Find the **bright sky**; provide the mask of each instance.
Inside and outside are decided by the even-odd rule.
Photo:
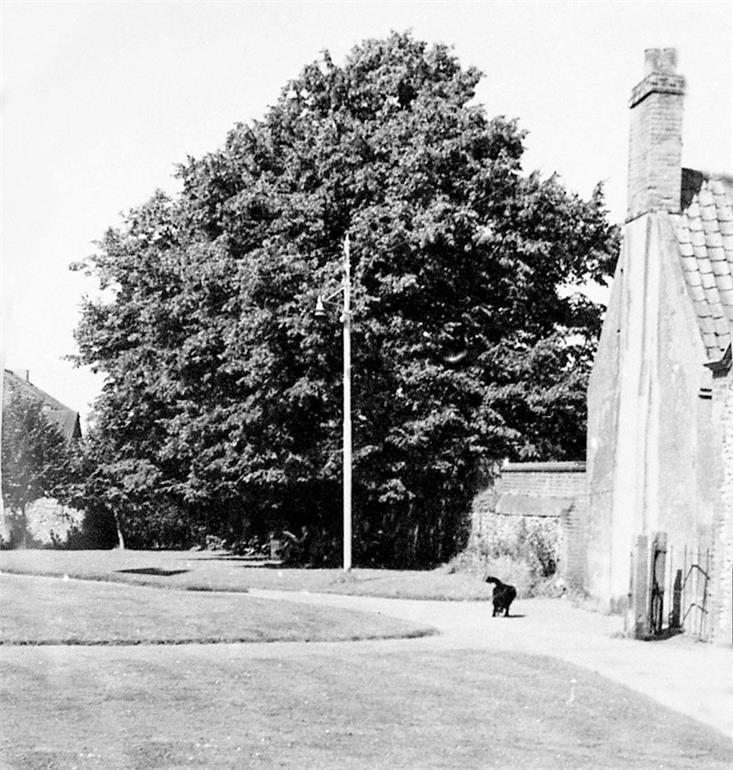
[[[649,47],[677,47],[679,72],[687,78],[683,160],[686,166],[732,174],[731,4],[727,2],[535,2],[332,2],[13,3],[0,0],[2,93],[0,175],[2,190],[2,336],[6,368],[30,370],[31,381],[86,416],[102,382],[88,371],[75,369],[62,357],[75,351],[73,336],[81,295],[95,290],[93,282],[67,270],[70,263],[88,256],[107,227],[119,223],[119,213],[143,202],[157,188],[175,191],[174,164],[220,147],[233,123],[261,117],[286,82],[326,47],[338,63],[359,40],[411,29],[416,38],[453,45],[462,65],[475,65],[486,74],[477,96],[490,115],[516,116],[529,132],[525,170],[558,171],[569,188],[587,196],[596,182],[604,179],[613,220],[624,219],[629,92],[643,76],[643,50]]]

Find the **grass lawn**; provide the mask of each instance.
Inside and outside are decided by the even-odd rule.
[[[432,632],[429,628],[395,618],[349,610],[260,600],[242,594],[224,593],[196,593],[181,591],[162,591],[151,587],[118,585],[70,580],[0,576],[0,644],[119,644],[243,641],[250,642],[288,641],[329,641],[420,636]]]
[[[258,600],[246,594],[164,590],[143,586],[0,575],[0,709],[0,766],[16,769],[69,768],[88,770],[167,768],[421,768],[636,769],[730,768],[733,742],[720,733],[585,669],[546,656],[443,647],[429,639],[402,642],[382,639],[345,644],[318,642],[421,634],[427,629],[390,617],[298,603]],[[277,570],[248,568],[205,554],[112,553],[35,552],[19,555],[47,571],[80,572],[103,579],[112,566],[123,580],[149,579],[168,586],[188,576],[179,588],[200,587],[195,580],[221,580],[225,586],[244,592],[239,575],[277,576]],[[282,570],[291,587],[323,587],[337,579],[336,573]],[[308,644],[182,644],[191,639],[210,641],[314,640]],[[238,582],[228,584],[225,570],[232,570]]]
[[[396,650],[383,641],[350,645],[310,645],[281,651],[278,646],[256,647],[244,645],[110,647],[5,647],[0,649],[0,694],[4,705],[0,736],[0,757],[3,767],[104,769],[129,768],[396,768],[555,768],[680,769],[729,769],[733,744],[721,734],[589,672],[550,658],[470,650]]]
[[[346,576],[340,569],[297,569],[256,566],[250,561],[218,552],[143,551],[117,550],[93,551],[13,550],[0,552],[0,570],[5,572],[76,577],[193,590],[245,591],[249,588],[273,588],[287,590],[303,590],[396,598],[462,600],[491,598],[493,588],[466,574],[449,574],[446,570],[414,571],[355,569]]]

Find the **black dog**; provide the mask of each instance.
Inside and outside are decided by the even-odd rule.
[[[505,584],[497,578],[489,576],[484,581],[490,584],[493,583],[495,587],[493,593],[493,610],[492,617],[504,612],[505,617],[509,617],[509,609],[513,601],[516,597],[516,587]]]

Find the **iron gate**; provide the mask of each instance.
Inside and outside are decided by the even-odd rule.
[[[703,641],[709,641],[711,630],[709,592],[710,571],[712,560],[711,549],[685,547],[674,549],[671,545],[668,550],[669,569],[667,578],[668,594],[671,599],[667,620],[667,626],[670,631],[683,631]]]

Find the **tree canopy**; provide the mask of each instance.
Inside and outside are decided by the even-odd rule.
[[[567,287],[607,277],[616,254],[617,232],[607,222],[600,186],[587,202],[564,189],[559,179],[521,171],[524,134],[515,120],[488,117],[473,100],[480,73],[462,68],[449,48],[396,34],[359,44],[340,67],[326,53],[287,85],[262,120],[235,126],[221,149],[179,166],[182,191],[174,198],[159,192],[104,235],[95,254],[76,267],[97,276],[102,298],[85,300],[77,335],[80,362],[106,374],[105,386],[96,408],[97,436],[108,459],[106,479],[169,512],[190,534],[205,531],[234,539],[279,528],[308,529],[319,544],[319,559],[338,554],[341,463],[341,354],[338,312],[325,326],[313,317],[316,296],[339,289],[342,240],[349,234],[352,256],[355,558],[359,564],[425,564],[448,558],[461,545],[471,498],[492,464],[504,459],[578,459],[584,452],[586,383],[602,309]]]

